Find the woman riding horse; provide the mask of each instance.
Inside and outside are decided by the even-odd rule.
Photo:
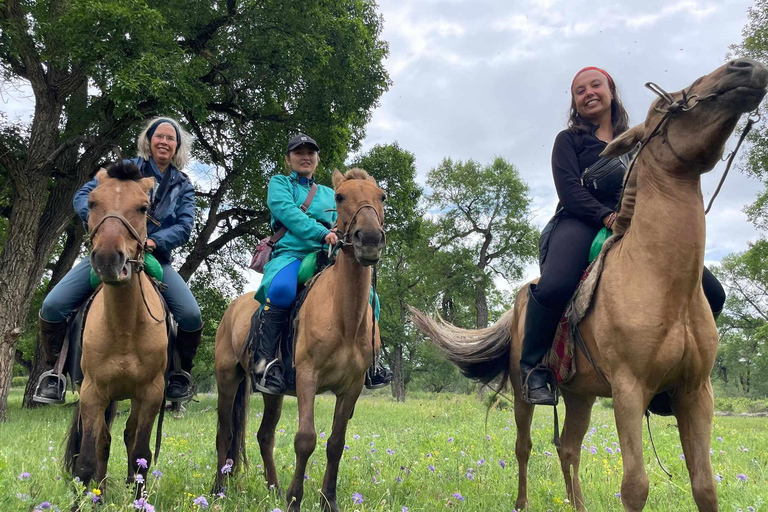
[[[594,166],[608,163],[599,156],[609,142],[628,129],[628,116],[621,102],[615,83],[608,73],[596,67],[588,67],[579,71],[572,80],[571,91],[572,95],[568,127],[557,135],[552,152],[552,170],[559,201],[556,214],[542,233],[540,244],[541,276],[537,284],[531,284],[528,290],[528,306],[525,318],[525,332],[522,356],[520,362],[523,381],[523,400],[533,404],[554,405],[555,396],[548,386],[547,370],[537,367],[552,345],[558,323],[587,266],[591,243],[603,225],[610,229],[616,216],[614,210],[619,202],[626,166],[615,161],[603,168],[612,170],[598,178],[598,185],[583,180],[585,172]],[[705,267],[702,279],[703,289],[714,315],[719,315],[725,300],[725,292],[716,277]]]
[[[150,195],[150,208],[148,212],[146,250],[152,252],[163,268],[163,283],[168,287],[162,293],[178,325],[177,344],[182,370],[188,374],[192,368],[195,355],[201,339],[202,319],[198,304],[184,280],[171,266],[171,251],[189,240],[194,221],[194,186],[182,170],[190,160],[190,135],[173,119],[158,116],[148,122],[137,139],[138,157],[127,161],[138,166],[144,177],[155,178],[155,183]],[[39,314],[40,338],[48,369],[52,368],[62,348],[68,319],[92,293],[90,260],[86,257],[68,273],[51,291],[44,300]],[[191,384],[184,373],[176,373],[170,379],[165,395],[169,400],[182,400],[191,396]],[[76,193],[73,201],[75,211],[82,220],[87,223],[90,209],[88,195],[99,183],[95,177]],[[63,402],[64,390],[53,376],[43,383],[34,400],[46,402]]]
[[[289,318],[291,307],[296,297],[299,268],[303,259],[312,253],[321,250],[324,244],[335,246],[340,240],[332,227],[336,220],[334,192],[331,188],[320,185],[316,186],[315,196],[306,208],[301,208],[315,183],[314,173],[319,163],[319,146],[312,138],[304,134],[299,134],[290,139],[286,149],[285,164],[292,172],[288,176],[278,175],[271,178],[268,187],[267,203],[271,214],[271,227],[275,232],[283,225],[288,231],[275,243],[271,260],[264,266],[264,276],[254,298],[264,306],[261,313],[254,372],[257,379],[261,378],[266,370],[265,386],[255,382],[255,387],[263,393],[278,395],[284,393],[285,387],[281,365],[270,363],[276,360],[281,334]],[[366,387],[373,389],[382,387],[393,380],[393,375],[388,369],[374,363],[366,375]]]

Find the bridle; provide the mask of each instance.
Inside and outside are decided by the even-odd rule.
[[[131,264],[133,271],[139,273],[143,272],[145,268],[144,261],[145,253],[146,237],[142,238],[138,232],[124,216],[118,213],[109,213],[100,220],[88,234],[88,241],[92,242],[98,231],[105,221],[112,218],[119,220],[126,228],[131,235],[138,243],[138,250],[134,259],[128,259],[127,262]],[[163,321],[165,317],[158,318],[154,316],[147,302],[143,285],[143,281],[139,275],[139,283],[142,299],[146,309],[150,316],[158,323]]]

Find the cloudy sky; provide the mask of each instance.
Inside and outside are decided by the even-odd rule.
[[[386,64],[394,84],[374,113],[362,150],[366,150],[375,144],[395,141],[416,155],[420,179],[444,157],[488,162],[500,155],[516,165],[531,189],[537,222],[542,228],[554,211],[557,201],[550,168],[551,149],[556,134],[565,127],[572,76],[585,65],[606,68],[616,81],[633,125],[642,122],[654,96],[643,84],[652,80],[667,90],[676,91],[724,63],[730,44],[739,43],[751,1],[739,0],[666,1],[654,0],[605,2],[562,0],[380,0],[380,9],[385,21],[384,37],[390,44],[390,56]],[[730,176],[708,217],[707,261],[717,261],[730,252],[744,250],[758,235],[741,208],[753,200],[761,184],[736,172]],[[723,163],[703,179],[704,200],[709,199],[724,168]]]
[[[641,0],[610,2],[563,0],[380,0],[379,8],[385,22],[384,37],[391,46],[386,65],[394,84],[374,113],[362,150],[370,149],[374,144],[396,142],[416,155],[420,181],[444,157],[490,162],[497,155],[514,162],[531,188],[537,223],[542,227],[553,212],[557,201],[550,171],[550,151],[555,136],[565,125],[571,78],[581,67],[593,65],[609,70],[618,85],[633,124],[641,122],[654,95],[642,85],[651,80],[671,91],[678,90],[724,63],[730,44],[740,43],[750,0]],[[759,235],[742,211],[761,187],[760,183],[733,172],[708,218],[707,262],[717,261],[730,252],[742,250]],[[5,90],[0,91],[0,108],[13,118],[29,116],[32,107],[23,90]],[[703,179],[704,197],[708,200],[723,168],[722,164]]]

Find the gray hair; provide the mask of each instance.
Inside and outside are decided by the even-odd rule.
[[[138,155],[148,161],[151,156],[151,145],[147,135],[148,131],[153,124],[158,121],[167,122],[176,128],[181,138],[177,143],[177,149],[176,153],[171,160],[171,164],[179,170],[183,170],[191,159],[191,148],[192,136],[180,126],[178,122],[173,119],[166,117],[158,116],[147,121],[137,139],[137,145]]]

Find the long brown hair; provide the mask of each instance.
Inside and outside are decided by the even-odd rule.
[[[621,101],[619,92],[612,80],[609,80],[609,88],[612,94],[613,98],[611,102],[611,122],[613,129],[614,138],[629,129],[629,120],[628,115]],[[570,131],[577,133],[589,133],[591,130],[591,124],[581,117],[577,110],[575,100],[571,89],[571,102],[567,126]]]

